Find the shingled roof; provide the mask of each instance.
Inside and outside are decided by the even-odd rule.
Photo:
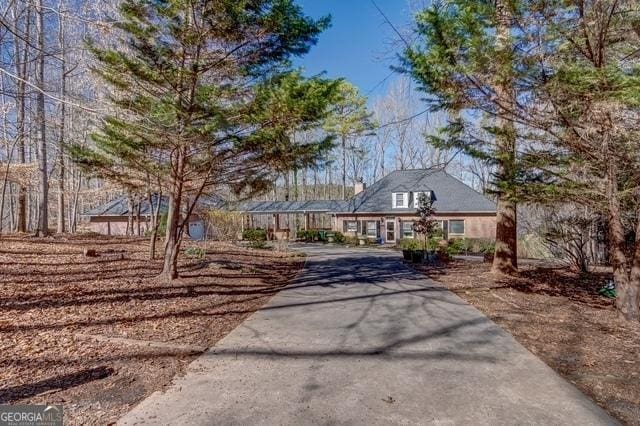
[[[261,214],[289,213],[293,214],[312,213],[331,213],[344,211],[348,211],[349,201],[337,200],[312,200],[308,201],[249,201],[239,204],[235,210],[246,213]]]
[[[415,169],[394,171],[369,187],[350,201],[349,211],[355,213],[387,213],[392,214],[412,212],[417,211],[411,203],[408,208],[392,208],[392,194],[396,192],[423,192],[432,191],[434,199],[434,207],[437,213],[494,213],[496,209],[495,203],[462,182],[440,169]]]
[[[84,213],[85,216],[127,216],[129,212],[128,200],[126,196],[122,195],[104,204],[89,210]],[[224,200],[217,196],[203,195],[198,202],[198,206],[203,208],[218,209],[224,207]],[[149,202],[146,198],[140,201],[140,215],[147,216],[151,215],[151,211]],[[164,196],[160,200],[160,213],[166,213],[168,210],[168,197]],[[158,200],[158,194],[152,195],[152,201],[154,208]],[[137,206],[133,213],[137,215]]]

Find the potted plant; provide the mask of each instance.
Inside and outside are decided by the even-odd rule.
[[[414,239],[404,239],[400,241],[400,246],[402,250],[404,260],[408,261],[412,261],[412,251],[420,251],[421,246],[420,242]]]

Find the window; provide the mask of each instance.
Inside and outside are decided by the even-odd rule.
[[[357,221],[347,221],[346,224],[346,228],[345,228],[347,232],[357,232]]]
[[[464,220],[450,220],[449,223],[449,232],[450,234],[463,235],[465,232],[465,224]]]
[[[413,228],[414,222],[403,221],[402,224],[402,238],[414,238],[414,232]]]
[[[401,192],[397,193],[393,193],[392,196],[392,207],[395,208],[407,208],[409,205],[409,193]]]
[[[373,221],[367,221],[366,223],[366,227],[367,237],[376,238],[377,238],[377,222]]]

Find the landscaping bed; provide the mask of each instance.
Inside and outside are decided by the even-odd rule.
[[[567,271],[567,268],[536,263],[522,265],[519,277],[496,277],[490,273],[490,265],[486,263],[456,260],[440,267],[421,265],[414,266],[431,278],[443,284],[511,333],[518,341],[623,423],[640,425],[640,323],[630,323],[618,318],[613,306],[613,301],[599,295],[598,291],[611,275],[605,268],[586,276]]]
[[[183,372],[188,363],[227,334],[265,303],[294,277],[302,268],[303,258],[284,253],[236,247],[230,244],[186,244],[190,257],[182,256],[180,264],[181,278],[170,284],[156,279],[163,261],[149,261],[147,257],[148,242],[142,239],[91,236],[82,238],[70,236],[41,239],[26,237],[1,237],[0,245],[0,403],[47,403],[64,405],[66,424],[111,424],[145,397],[169,384],[174,376]],[[83,256],[84,249],[95,249],[97,257]]]

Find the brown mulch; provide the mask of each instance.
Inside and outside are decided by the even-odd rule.
[[[4,237],[0,238],[0,397],[0,403],[39,403],[64,404],[66,424],[111,424],[147,395],[166,386],[175,375],[183,372],[186,365],[206,348],[213,345],[264,304],[301,270],[304,259],[288,254],[247,249],[228,244],[191,245],[207,248],[203,259],[183,257],[180,264],[181,278],[169,283],[155,278],[161,269],[161,260],[151,261],[147,258],[148,242],[144,239],[105,237],[58,237],[54,238]],[[98,257],[84,257],[84,248],[96,250]]]
[[[612,415],[625,424],[640,425],[640,323],[621,320],[616,313],[611,300],[598,295],[598,290],[612,274],[603,268],[587,276],[582,276],[563,267],[540,264],[521,265],[519,277],[499,277],[492,275],[488,264],[456,260],[443,267],[419,267],[425,274],[446,286],[512,334],[518,341],[595,401]]]

